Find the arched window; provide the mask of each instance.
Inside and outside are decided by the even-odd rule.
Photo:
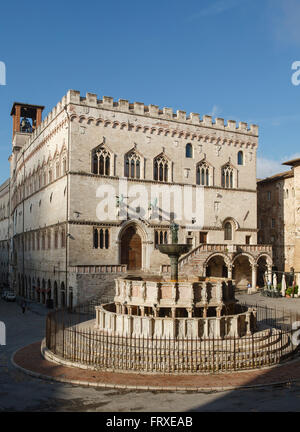
[[[135,178],[139,179],[141,174],[140,172],[141,170],[141,159],[137,152],[133,150],[127,154],[125,158],[125,176],[131,178]]]
[[[61,232],[61,248],[65,248],[66,239],[65,232],[65,231],[64,228]]]
[[[104,175],[110,176],[111,156],[111,155],[109,151],[102,145],[93,150],[92,155],[92,170],[93,174]]]
[[[197,185],[208,186],[210,185],[210,167],[204,160],[197,165],[196,172],[196,183]]]
[[[62,174],[65,175],[66,173],[66,158],[64,158],[62,164]]]
[[[168,232],[165,230],[156,230],[154,234],[155,234],[155,247],[157,248],[159,244],[168,244]]]
[[[238,165],[243,165],[244,163],[244,158],[243,153],[244,152],[240,151],[238,153],[237,161]]]
[[[96,250],[98,247],[98,229],[94,229],[93,244],[93,246]]]
[[[227,240],[232,240],[232,226],[230,222],[226,222],[225,226],[224,227],[224,239]]]
[[[37,246],[37,250],[40,250],[40,234],[38,231],[36,236]]]
[[[54,248],[57,249],[58,247],[58,231],[56,230],[54,234]]]
[[[164,236],[164,244],[168,244],[168,235],[167,231],[165,231]]]
[[[186,158],[193,158],[193,147],[189,142],[186,146]]]
[[[168,182],[169,180],[169,162],[168,160],[163,153],[161,155],[157,156],[154,160],[154,180],[160,181],[163,182]]]
[[[109,247],[109,231],[107,228],[105,231],[105,248],[108,249]]]
[[[43,185],[46,186],[47,182],[47,174],[46,170],[44,170],[43,177]]]
[[[104,241],[103,230],[102,228],[100,231],[100,248],[103,249],[104,245]]]
[[[156,248],[159,243],[159,235],[158,231],[155,231],[155,246]]]
[[[47,234],[47,237],[48,249],[51,249],[51,231],[49,230]]]
[[[107,249],[109,248],[110,238],[110,234],[109,229],[100,229],[94,228],[93,233],[93,247],[96,249],[100,248],[101,249]]]
[[[45,232],[43,232],[42,235],[42,250],[45,250],[45,241],[46,235],[45,237]]]
[[[56,178],[59,178],[60,176],[60,164],[58,160],[56,163]]]
[[[229,163],[222,168],[222,187],[227,188],[233,188],[233,169]]]

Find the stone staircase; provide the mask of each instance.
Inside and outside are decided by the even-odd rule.
[[[230,252],[226,244],[222,245],[218,244],[200,244],[188,253],[179,259],[179,271],[181,275],[187,275],[196,271],[198,276],[203,264],[209,255],[213,253],[218,252],[225,254]],[[161,272],[162,274],[170,272],[171,266],[169,265],[161,265]]]

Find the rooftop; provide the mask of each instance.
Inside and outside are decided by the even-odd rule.
[[[291,160],[283,163],[282,165],[293,166],[293,167],[296,166],[300,165],[300,158],[296,158],[296,159]]]
[[[257,179],[257,183],[265,183],[275,181],[282,179],[290,178],[294,176],[294,174],[292,170],[288,171],[287,171],[280,173],[274,175],[266,178],[264,179]],[[299,160],[300,162],[300,159]]]
[[[38,108],[42,109],[42,111],[45,107],[44,106],[29,104],[18,102],[14,102],[13,105],[11,112],[11,116],[15,114],[15,108],[16,106],[20,106],[24,109],[26,109],[29,113],[31,110],[34,111]]]

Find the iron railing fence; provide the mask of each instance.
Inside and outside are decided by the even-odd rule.
[[[140,372],[175,373],[210,373],[251,369],[278,364],[294,356],[298,351],[298,345],[293,345],[292,338],[294,333],[293,322],[300,321],[300,315],[289,311],[244,304],[240,306],[256,308],[257,312],[257,321],[259,332],[242,337],[235,336],[222,339],[218,338],[194,339],[182,338],[178,339],[137,336],[124,336],[108,333],[94,329],[95,305],[112,302],[111,299],[98,298],[77,306],[70,310],[66,309],[50,312],[47,317],[46,330],[46,347],[57,356],[74,363],[95,369]]]

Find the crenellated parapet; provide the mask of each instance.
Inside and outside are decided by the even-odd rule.
[[[67,103],[68,98],[66,94],[49,113],[44,119],[41,123],[30,135],[26,144],[26,147],[30,146],[44,131],[47,127],[49,127],[52,123],[57,117],[57,116],[63,112],[67,112],[65,110]],[[55,134],[55,129],[59,128],[61,126],[59,125],[55,125],[54,130],[50,132]],[[67,119],[67,114],[66,117]]]
[[[181,123],[185,123],[189,125],[195,125],[207,127],[219,130],[237,132],[248,135],[258,137],[258,126],[253,124],[249,126],[246,122],[241,122],[238,124],[233,120],[228,120],[226,125],[223,118],[216,118],[214,122],[211,115],[203,115],[202,120],[198,113],[190,113],[189,115],[184,111],[178,110],[174,113],[172,109],[165,107],[161,109],[155,105],[146,105],[143,103],[138,102],[130,103],[128,100],[120,99],[116,102],[112,97],[104,96],[99,100],[96,94],[86,93],[86,97],[81,97],[79,91],[74,90],[70,90],[66,96],[67,104],[81,105],[87,108],[97,108],[137,115],[138,116],[152,117],[157,119],[177,122]]]
[[[127,100],[121,99],[114,101],[112,97],[104,96],[99,100],[96,94],[86,93],[85,97],[81,96],[79,91],[69,90],[33,132],[26,137],[26,144],[22,147],[26,150],[40,145],[40,141],[46,142],[68,121],[76,120],[80,123],[91,124],[136,132],[142,132],[146,134],[168,136],[176,139],[180,138],[198,141],[199,143],[208,142],[218,145],[226,144],[230,146],[252,148],[257,147],[258,126],[242,122],[238,123],[233,120],[228,120],[226,125],[223,118],[214,119],[209,115],[203,115],[202,119],[198,113],[191,113],[187,115],[186,111],[178,110],[174,113],[172,108],[165,107],[161,109],[155,105],[148,105],[138,102],[131,103]],[[95,109],[137,116],[137,118],[122,120],[105,118],[108,116],[96,114]],[[146,118],[162,121],[162,123],[145,124]],[[222,138],[215,135],[214,130],[225,133]],[[82,108],[80,115],[76,109],[76,105]],[[139,122],[140,117],[145,119]],[[188,126],[194,126],[191,130]]]

